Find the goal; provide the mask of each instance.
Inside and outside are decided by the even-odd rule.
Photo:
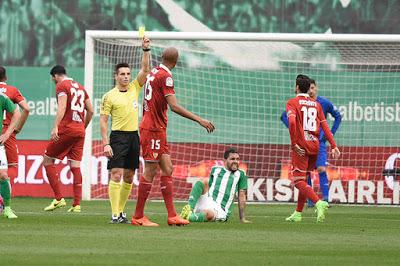
[[[344,156],[337,160],[329,159],[328,176],[330,183],[330,201],[342,203],[377,204],[399,204],[400,133],[400,35],[276,34],[213,32],[146,32],[151,41],[151,63],[153,67],[160,63],[162,50],[170,45],[176,47],[180,54],[179,62],[173,70],[177,99],[187,109],[213,122],[217,130],[210,135],[196,123],[169,112],[168,138],[174,169],[173,175],[175,199],[186,200],[194,181],[208,177],[211,166],[222,163],[224,149],[232,146],[238,148],[241,158],[242,167],[248,174],[248,200],[258,202],[278,201],[284,202],[297,200],[297,191],[291,186],[290,171],[289,133],[280,119],[287,100],[294,96],[294,83],[297,74],[306,74],[315,79],[319,88],[319,95],[328,98],[342,113],[342,122],[335,138]],[[84,199],[107,198],[108,172],[106,168],[107,160],[102,153],[99,120],[99,107],[102,95],[114,86],[113,67],[120,62],[128,62],[132,67],[132,77],[136,76],[139,69],[142,52],[138,32],[108,31],[86,31],[85,86],[94,102],[95,114],[93,121],[87,131],[82,169],[84,174]],[[153,199],[162,199],[157,177],[150,195]],[[136,185],[130,197],[136,198]],[[313,181],[318,179],[317,173],[313,173]],[[318,191],[318,182],[314,182],[314,187]],[[328,117],[328,121],[332,126],[332,118]],[[142,171],[142,166],[138,171],[139,176]]]

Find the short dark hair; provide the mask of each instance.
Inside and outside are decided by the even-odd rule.
[[[114,69],[115,73],[116,74],[117,74],[119,69],[122,68],[130,68],[129,64],[125,62],[120,63],[116,64]]]
[[[301,93],[307,93],[310,87],[310,79],[309,77],[305,75],[299,74],[296,78],[296,86],[299,86],[299,89]]]
[[[2,66],[0,66],[0,81],[3,81],[6,77],[6,69]]]
[[[53,67],[50,72],[50,75],[54,77],[56,74],[61,75],[66,75],[66,70],[64,66],[60,65],[57,65]]]
[[[233,153],[238,153],[237,149],[232,147],[230,149],[229,147],[226,151],[225,149],[224,155],[224,159],[228,159],[229,155]]]
[[[310,84],[312,84],[317,85],[315,79],[310,79]]]

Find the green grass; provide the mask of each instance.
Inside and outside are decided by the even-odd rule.
[[[310,209],[304,211],[302,222],[294,224],[283,221],[294,210],[294,205],[249,205],[246,210],[247,216],[252,224],[239,224],[236,212],[228,223],[210,223],[194,224],[184,227],[169,227],[166,223],[166,211],[163,203],[149,203],[146,208],[147,215],[160,224],[160,228],[146,228],[120,224],[116,225],[109,224],[109,201],[98,201],[82,202],[83,214],[69,214],[66,207],[47,214],[41,210],[51,201],[47,199],[15,198],[13,202],[13,208],[20,217],[14,221],[0,217],[0,265],[181,265],[283,265],[287,264],[300,265],[320,264],[333,265],[378,265],[389,264],[398,265],[398,253],[400,245],[400,208],[335,206],[329,209],[326,222],[322,224],[316,224],[314,211]],[[128,202],[128,210],[134,211],[134,202]],[[178,211],[184,205],[176,204]]]

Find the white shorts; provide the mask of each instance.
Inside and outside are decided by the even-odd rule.
[[[194,209],[195,214],[196,213],[203,212],[206,210],[213,211],[214,213],[214,220],[219,221],[226,221],[227,219],[227,213],[223,210],[219,204],[215,202],[212,198],[206,195],[202,195],[199,199]]]
[[[5,147],[4,145],[0,145],[0,170],[7,170],[8,168],[8,163],[6,155]]]

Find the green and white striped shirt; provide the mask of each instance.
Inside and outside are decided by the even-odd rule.
[[[214,166],[211,171],[209,181],[209,187],[208,196],[212,198],[215,202],[219,204],[221,207],[229,216],[231,212],[232,203],[234,199],[235,194],[240,190],[247,190],[247,177],[244,172],[240,169],[234,172],[232,172],[221,166]]]

